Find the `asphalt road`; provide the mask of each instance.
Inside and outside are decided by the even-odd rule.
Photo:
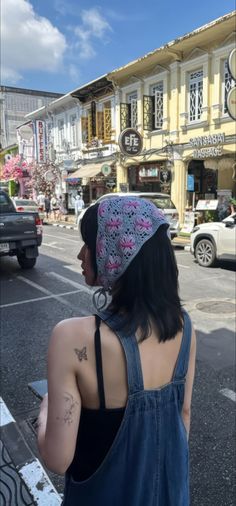
[[[180,275],[180,293],[185,307],[189,311],[197,331],[197,364],[192,407],[192,425],[190,442],[191,468],[191,506],[233,506],[235,497],[235,478],[234,474],[235,456],[235,346],[234,342],[235,332],[235,266],[226,263],[210,269],[202,268],[195,263],[190,253],[176,248],[176,253]],[[84,285],[79,262],[75,259],[82,244],[77,231],[45,226],[43,243],[36,267],[30,271],[21,271],[15,258],[2,258],[0,265],[1,291],[1,395],[19,424],[28,442],[36,453],[36,448],[33,422],[37,414],[39,402],[27,388],[28,382],[43,378],[46,374],[45,360],[49,336],[54,325],[62,319],[94,312],[91,300],[92,291]],[[60,493],[62,490],[62,478],[51,476]]]

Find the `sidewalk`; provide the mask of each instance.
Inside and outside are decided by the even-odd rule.
[[[41,464],[38,459],[34,456],[21,433],[17,424],[7,407],[2,398],[0,396],[0,425],[1,429],[0,442],[0,496],[1,506],[60,506],[62,501],[61,497],[57,492]]]
[[[49,220],[45,219],[44,222],[44,226],[48,226],[49,225],[64,228],[75,230],[79,230],[78,229],[75,222],[75,216],[73,215],[68,215],[67,214],[66,219],[58,220],[54,220],[50,218]]]

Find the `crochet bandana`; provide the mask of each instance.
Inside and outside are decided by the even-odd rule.
[[[143,198],[131,197],[117,197],[113,196],[100,203],[98,210],[98,227],[96,249],[96,257],[98,272],[98,283],[106,290],[110,290],[116,281],[125,271],[132,260],[137,254],[145,242],[152,237],[160,226],[164,224],[169,225],[163,212],[159,209],[151,202]]]

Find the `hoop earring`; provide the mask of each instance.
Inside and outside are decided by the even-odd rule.
[[[107,295],[106,291],[103,287],[98,289],[93,293],[92,302],[93,300],[93,304],[97,311],[99,311],[103,309],[107,304]],[[101,298],[104,297],[104,299],[102,302]]]

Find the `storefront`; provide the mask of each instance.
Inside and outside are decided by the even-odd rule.
[[[90,163],[82,166],[69,176],[66,178],[68,195],[68,208],[69,206],[69,200],[74,209],[74,200],[77,193],[81,193],[86,206],[101,196],[112,191],[116,188],[116,172],[113,163]]]
[[[235,172],[235,161],[233,151],[233,145],[229,141],[224,133],[202,136],[190,139],[190,144],[193,149],[191,154],[192,158],[187,164],[187,184],[186,207],[194,209],[198,208],[198,202],[203,201],[218,200],[217,211],[218,218],[220,218],[227,213],[231,197],[235,197],[235,185],[236,181]]]
[[[135,166],[130,166],[128,169],[128,185],[130,191],[155,192],[161,192],[170,194],[171,190],[171,172],[167,165],[167,163],[162,161],[156,161],[158,162],[141,163]]]

